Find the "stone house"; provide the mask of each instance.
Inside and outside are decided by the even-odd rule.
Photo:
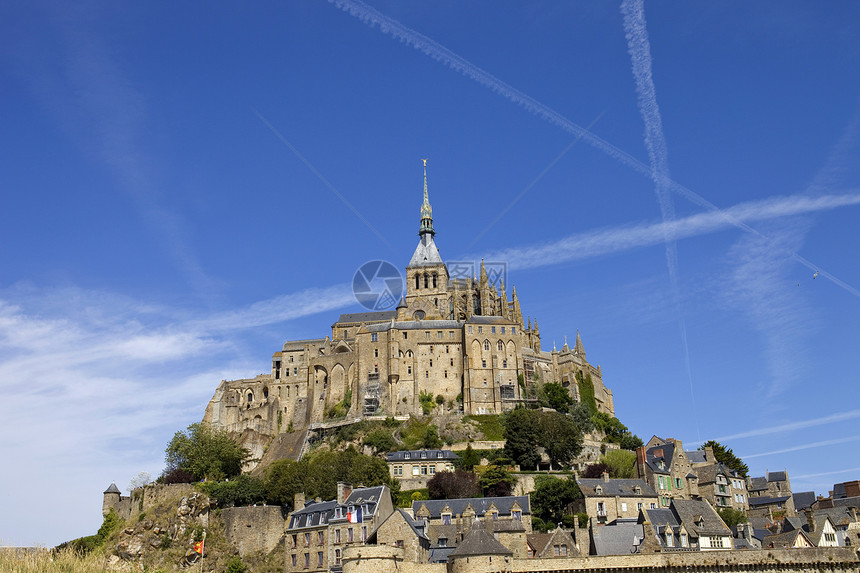
[[[643,524],[645,536],[654,535],[662,551],[697,551],[731,550],[734,546],[732,533],[722,520],[716,511],[706,500],[691,500],[673,499],[668,508],[647,509],[643,511],[639,521]]]
[[[544,559],[577,556],[581,554],[572,533],[558,526],[555,530],[547,533],[534,533],[527,535],[527,556],[530,558],[537,558]]]
[[[370,532],[377,528],[394,511],[389,488],[385,486],[352,489],[351,484],[339,483],[336,500],[305,503],[303,494],[297,494],[293,512],[289,515],[285,534],[286,572],[305,571],[338,571],[341,567],[343,550],[348,546],[366,541]]]
[[[658,507],[668,507],[673,499],[695,500],[700,498],[698,486],[698,477],[689,458],[684,451],[682,441],[670,438],[665,440],[654,435],[646,445],[637,449],[637,470],[639,479],[646,481],[657,493],[659,500]]]
[[[784,516],[797,516],[787,471],[768,472],[764,476],[747,478],[747,486],[750,510],[760,516],[768,510],[775,518],[780,519]]]
[[[741,511],[745,511],[749,508],[747,494],[744,480],[737,473],[720,462],[694,466],[698,477],[698,487],[701,498],[710,501],[716,508],[730,508]]]
[[[608,473],[604,472],[602,478],[577,478],[576,482],[584,496],[573,503],[574,511],[578,513],[587,513],[590,518],[595,518],[598,523],[610,523],[618,519],[637,519],[642,509],[655,509],[658,504],[658,496],[654,489],[643,480],[639,479],[610,479]]]
[[[806,535],[814,547],[838,547],[840,544],[836,528],[827,513],[823,512],[816,512],[810,509],[805,512],[803,516],[791,517],[786,517],[783,522],[783,532],[797,530],[802,530]]]
[[[476,523],[480,525],[506,546],[512,548],[517,556],[525,559],[527,552],[526,536],[532,532],[530,504],[528,496],[509,496],[505,497],[471,498],[440,500],[425,500],[413,501],[412,512],[416,519],[427,523],[426,532],[431,541],[431,552],[437,560],[446,559],[468,534]]]
[[[794,549],[813,548],[815,546],[802,529],[796,529],[776,534],[765,536],[762,542],[763,548],[773,548],[777,549],[782,548]]]
[[[455,463],[460,457],[451,450],[410,450],[404,451],[391,452],[386,455],[390,476],[400,482],[402,489],[407,490],[425,488],[429,480],[438,472],[445,471],[453,472],[455,468]]]
[[[403,509],[397,508],[371,533],[367,540],[367,544],[374,545],[389,545],[403,549],[404,560],[416,563],[426,563],[429,559],[431,541],[424,531],[426,524],[421,520],[415,520]]]

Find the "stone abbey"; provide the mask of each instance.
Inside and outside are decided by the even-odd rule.
[[[447,414],[500,414],[530,400],[528,389],[539,382],[559,382],[579,401],[576,375],[591,376],[597,409],[614,416],[613,393],[603,383],[601,369],[588,363],[579,332],[572,350],[565,342],[561,350],[543,351],[537,320],[524,320],[515,286],[509,300],[504,283],[492,284],[482,261],[479,276],[453,277],[435,245],[432,209],[429,201],[425,166],[418,244],[405,271],[406,291],[394,310],[342,314],[331,327],[331,335],[324,338],[288,341],[272,357],[271,372],[249,379],[222,381],[207,407],[204,421],[238,434],[250,430],[269,436],[326,422],[339,403],[349,419],[383,416],[421,415],[420,395],[430,395]]]

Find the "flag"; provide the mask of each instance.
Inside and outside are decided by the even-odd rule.
[[[201,554],[202,554],[203,548],[203,541],[199,541],[194,544],[193,548],[196,553]]]
[[[362,508],[358,507],[348,512],[348,519],[349,523],[358,523],[362,522],[362,514],[361,509]]]

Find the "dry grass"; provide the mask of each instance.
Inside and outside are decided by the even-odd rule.
[[[69,549],[64,550],[54,553],[47,549],[43,550],[18,551],[4,548],[0,550],[0,573],[103,573],[106,569],[105,557],[97,551],[85,556],[79,556]]]

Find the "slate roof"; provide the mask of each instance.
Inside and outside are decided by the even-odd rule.
[[[446,563],[450,555],[457,547],[451,546],[449,547],[435,547],[431,548],[429,558],[429,563]]]
[[[706,535],[720,535],[731,536],[731,531],[725,524],[716,512],[706,501],[700,500],[672,500],[670,508],[674,511],[690,535],[694,533],[698,536]],[[696,523],[700,515],[703,521],[702,527]]]
[[[834,507],[856,507],[860,510],[860,497],[855,496],[853,497],[846,497],[832,500]]]
[[[707,463],[706,452],[702,450],[695,450],[691,451],[684,451],[691,463]]]
[[[814,546],[803,531],[799,529],[778,534],[765,536],[762,542],[762,546],[767,549],[771,544],[775,548],[780,548],[785,547],[789,548],[794,547],[796,540],[799,535],[804,537]]]
[[[121,494],[121,492],[118,488],[115,483],[111,483],[111,484],[104,493],[114,493]]]
[[[610,497],[618,496],[623,497],[657,497],[656,491],[642,479],[614,479],[604,480],[601,478],[578,478],[576,482],[584,496],[589,497],[609,496]],[[602,489],[602,493],[598,494],[596,489],[599,485]],[[640,493],[634,493],[637,485],[640,489]]]
[[[767,478],[763,477],[752,477],[749,481],[748,491],[752,492],[756,491],[767,490]]]
[[[325,342],[325,338],[319,338],[317,339],[310,339],[294,340],[285,342],[282,348],[282,351],[288,351],[303,350],[305,346],[315,346],[321,344]]]
[[[427,238],[426,243],[424,237],[420,240],[407,267],[426,266],[441,264],[443,263],[437,247],[431,235],[425,235]]]
[[[811,507],[816,500],[816,496],[814,491],[810,491],[806,492],[800,492],[792,494],[793,504],[798,512]]]
[[[760,506],[773,504],[778,503],[782,503],[789,499],[790,496],[771,497],[767,496],[760,496],[758,497],[749,497],[748,500],[750,507],[756,507]]]
[[[848,507],[842,506],[844,507],[837,507],[821,509],[815,511],[816,515],[820,514],[828,516],[835,527],[839,528],[841,527],[845,527],[852,522],[852,516]]]
[[[499,316],[486,316],[474,315],[465,321],[468,324],[498,324],[507,325],[511,324],[515,325],[515,322],[503,317]]]
[[[643,525],[636,523],[625,523],[603,526],[594,528],[592,532],[592,540],[594,547],[595,555],[625,555],[634,553],[636,549],[641,543],[644,538]]]
[[[783,481],[787,481],[787,476],[785,471],[780,471],[776,472],[767,472],[767,482]]]
[[[669,474],[674,452],[675,445],[671,441],[664,444],[651,447],[646,450],[646,463],[654,473]],[[665,467],[661,468],[659,464],[660,460],[664,460]]]
[[[418,500],[412,502],[412,512],[415,516],[422,505],[426,506],[430,513],[430,519],[441,519],[441,511],[447,504],[454,516],[461,515],[469,504],[474,509],[477,517],[483,517],[490,505],[494,504],[501,516],[510,515],[513,504],[518,503],[524,515],[530,514],[529,496],[517,496],[474,498],[431,500]]]
[[[365,518],[374,515],[378,504],[383,495],[387,494],[387,485],[354,489],[342,504],[338,504],[336,500],[309,503],[302,509],[291,513],[287,529],[291,530],[309,527],[316,527],[327,524],[331,521],[341,521],[347,519],[346,511],[341,511],[340,517],[335,517],[335,510],[339,505],[343,508],[352,505],[360,505],[367,506],[362,516]]]
[[[478,522],[474,524],[471,530],[454,551],[449,554],[453,558],[460,557],[494,555],[508,555],[512,556],[513,552],[498,541]]]
[[[405,321],[395,322],[393,328],[397,330],[419,330],[442,329],[448,329],[461,328],[462,324],[455,320],[421,320],[419,321]],[[379,332],[386,331],[392,328],[391,321],[385,323],[368,325],[366,327],[367,331],[372,332]]]
[[[392,452],[385,455],[388,462],[432,460],[450,460],[459,459],[459,456],[451,450],[410,450],[404,451]],[[409,457],[406,457],[408,453]]]
[[[396,318],[396,310],[387,310],[385,311],[375,311],[356,313],[341,314],[337,322],[338,323],[355,323],[379,321],[389,320],[392,318]]]

